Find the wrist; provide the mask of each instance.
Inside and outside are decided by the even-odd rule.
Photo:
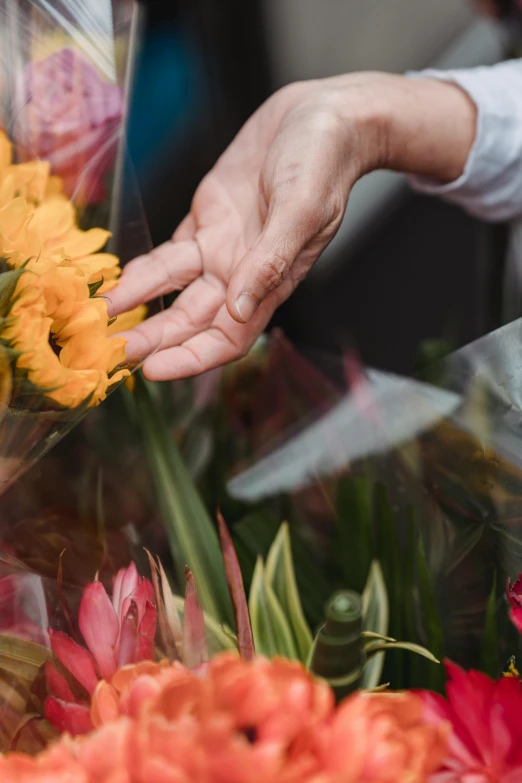
[[[386,168],[423,177],[444,183],[456,180],[463,174],[476,135],[477,121],[477,108],[468,94],[457,85],[436,79],[395,77],[396,81],[387,92],[386,125],[388,142]]]
[[[471,98],[458,86],[447,82],[424,78],[412,79],[402,76],[380,73],[361,73],[325,80],[334,103],[351,135],[349,147],[351,158],[357,160],[357,176],[379,168],[385,168],[447,182],[453,181],[462,174],[476,134],[477,110]]]

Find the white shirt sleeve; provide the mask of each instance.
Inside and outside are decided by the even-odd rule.
[[[490,67],[482,67],[464,70],[443,71],[429,70],[407,75],[413,78],[429,77],[455,83],[467,92],[477,106],[478,120],[476,136],[463,173],[458,179],[448,184],[441,185],[422,178],[413,177],[409,180],[416,190],[437,195],[461,206],[475,216],[492,221],[504,221],[522,217],[522,60],[512,60]]]

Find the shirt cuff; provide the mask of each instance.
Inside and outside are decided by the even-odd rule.
[[[452,83],[465,90],[477,107],[477,124],[476,135],[462,175],[452,182],[443,184],[420,177],[409,177],[410,184],[418,191],[443,197],[462,206],[475,216],[489,220],[505,220],[522,215],[522,100],[522,63],[518,60],[496,66],[450,71],[429,70],[406,74],[411,78],[430,78]]]

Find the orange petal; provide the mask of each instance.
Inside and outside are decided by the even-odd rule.
[[[114,687],[105,681],[100,681],[92,698],[91,711],[91,717],[93,725],[97,728],[102,725],[117,719],[120,715],[119,704],[119,697]]]

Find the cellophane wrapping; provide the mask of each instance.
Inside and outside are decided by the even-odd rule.
[[[125,137],[131,81],[139,34],[139,8],[130,0],[70,0],[49,3],[44,0],[5,0],[0,3],[1,52],[0,57],[0,352],[4,358],[1,374],[5,377],[0,426],[0,486],[1,492],[76,424],[86,412],[100,403],[133,369],[126,364],[125,341],[116,334],[140,322],[160,304],[109,318],[110,290],[116,285],[125,261],[150,249],[150,241],[138,191],[126,150]]]

